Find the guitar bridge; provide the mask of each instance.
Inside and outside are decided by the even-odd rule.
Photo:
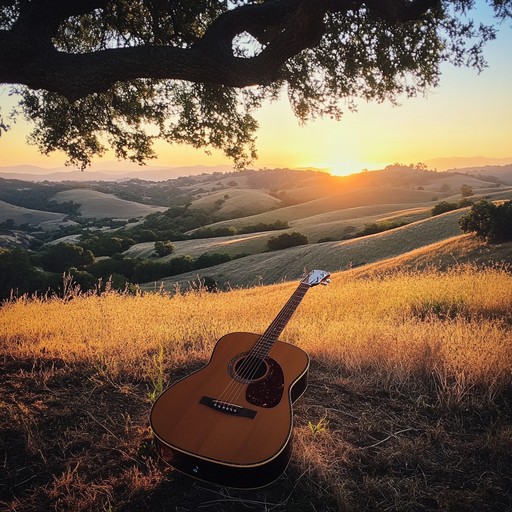
[[[218,411],[227,414],[235,416],[244,417],[252,419],[257,415],[257,411],[237,405],[215,399],[207,396],[203,396],[200,400],[199,404],[200,403]]]

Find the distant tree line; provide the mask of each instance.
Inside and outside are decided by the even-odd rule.
[[[34,253],[19,248],[13,249],[0,249],[0,299],[9,298],[12,289],[16,295],[28,293],[44,293],[48,291],[58,292],[62,283],[62,275],[68,272],[83,290],[95,289],[100,279],[104,282],[111,279],[113,287],[122,289],[127,286],[156,280],[224,263],[243,256],[244,254],[233,256],[220,253],[205,253],[196,258],[187,255],[174,257],[166,261],[158,261],[147,259],[127,257],[119,253],[97,260],[91,251],[77,244],[59,243],[54,245],[47,246],[44,250]]]
[[[208,213],[200,210],[189,209],[188,206],[172,207],[166,211],[148,215],[143,222],[136,226],[124,227],[113,232],[104,232],[97,230],[79,230],[75,229],[65,230],[66,235],[77,231],[82,234],[77,244],[84,248],[93,252],[95,256],[109,256],[126,250],[137,243],[152,242],[156,244],[155,249],[160,256],[170,254],[166,248],[161,248],[160,242],[164,241],[169,244],[174,241],[226,236],[264,231],[279,230],[289,228],[288,223],[280,220],[270,223],[261,223],[243,226],[238,228],[232,227],[198,227],[210,223],[211,219]],[[35,244],[34,249],[42,244]],[[189,234],[189,230],[195,230]]]
[[[231,236],[239,234],[245,234],[266,231],[270,231],[288,229],[289,225],[286,221],[276,220],[275,222],[267,223],[263,222],[254,224],[237,227],[232,226],[212,227],[205,227],[196,230],[189,236],[195,238],[207,238],[227,236]]]
[[[31,209],[60,213],[72,216],[76,216],[80,215],[79,210],[81,205],[72,201],[62,202],[58,202],[53,199],[56,193],[69,189],[69,185],[65,185],[60,183],[47,183],[41,184],[37,183],[27,182],[20,180],[0,179],[0,200],[7,202],[13,205]]]
[[[90,250],[97,256],[106,256],[121,252],[138,243],[153,242],[164,240],[177,241],[197,238],[194,234],[189,235],[185,232],[213,222],[208,212],[191,209],[186,205],[171,208],[163,212],[150,214],[137,225],[126,225],[140,220],[136,218],[127,220],[107,219],[84,219],[80,218],[74,219],[78,224],[60,229],[49,233],[36,231],[31,233],[35,237],[30,249],[36,250],[46,243],[68,235],[80,235],[80,239],[77,243],[86,249]],[[117,231],[103,232],[98,229],[102,227],[108,227]],[[12,221],[9,225],[12,230]]]

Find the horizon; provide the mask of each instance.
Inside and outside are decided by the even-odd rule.
[[[72,166],[57,166],[47,167],[40,165],[22,163],[13,165],[0,165],[0,179],[5,175],[10,178],[17,174],[26,177],[46,177],[52,175],[62,174],[62,180],[66,181],[67,175],[78,173],[86,179],[87,174],[91,174],[91,179],[102,180],[97,176],[102,174],[106,176],[119,178],[126,177],[144,179],[144,174],[148,174],[167,171],[171,173],[168,179],[196,175],[203,173],[208,174],[216,172],[228,173],[236,171],[228,164],[197,164],[172,166],[162,165],[153,165],[151,162],[144,166],[125,161],[106,160],[94,163],[89,167],[82,171]],[[331,169],[312,167],[297,167],[283,166],[273,167],[293,170],[323,172],[336,176],[347,176],[369,171],[378,171],[397,164],[407,166],[420,163],[426,164],[427,170],[445,172],[474,168],[497,167],[512,165],[512,156],[503,158],[485,157],[480,156],[464,157],[456,157],[434,158],[425,162],[418,161],[410,162],[389,162],[378,168],[366,168],[344,173],[334,173]],[[249,165],[245,170],[263,170],[264,168]],[[150,181],[155,179],[148,177]]]

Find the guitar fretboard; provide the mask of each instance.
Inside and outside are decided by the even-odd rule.
[[[262,359],[264,359],[284,329],[293,314],[302,300],[304,296],[310,287],[309,284],[301,283],[277,316],[267,329],[261,336],[258,341],[250,352],[250,355]]]

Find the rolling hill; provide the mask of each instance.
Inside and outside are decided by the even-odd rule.
[[[217,210],[217,214],[227,217],[252,215],[278,208],[281,204],[280,200],[260,190],[235,188],[237,189],[232,189],[209,193],[195,200],[191,203],[191,207],[196,209],[211,210]]]
[[[133,258],[154,258],[157,263],[187,254],[194,258],[206,253],[224,253],[232,257],[245,256],[221,265],[200,270],[198,274],[211,276],[220,283],[228,282],[233,286],[249,286],[258,282],[271,283],[298,277],[304,268],[325,267],[333,271],[370,264],[403,254],[460,234],[457,221],[467,210],[460,210],[430,219],[430,208],[441,200],[460,201],[460,185],[470,185],[476,193],[471,198],[511,199],[512,189],[485,179],[457,173],[439,173],[410,167],[390,166],[385,169],[344,177],[331,176],[325,173],[284,170],[245,171],[237,174],[224,175],[220,173],[182,178],[163,184],[136,182],[117,184],[62,185],[45,184],[28,186],[14,180],[6,181],[3,194],[17,198],[18,191],[25,206],[38,200],[41,207],[51,209],[52,201],[79,203],[81,218],[96,218],[94,228],[103,230],[106,218],[123,219],[140,218],[151,213],[167,211],[167,207],[138,203],[137,199],[164,203],[175,200],[174,205],[164,216],[152,217],[149,231],[137,240],[153,240],[132,246],[123,254]],[[215,228],[232,226],[242,231],[254,230],[255,226],[263,231],[221,237],[194,239],[173,242],[175,253],[161,258],[155,258],[154,243],[158,236],[174,238],[178,223],[183,222],[187,225]],[[271,253],[266,252],[269,239],[283,233],[297,231],[308,237],[309,245]],[[349,239],[368,225],[381,223],[386,221],[407,225],[374,235]],[[44,222],[58,226],[64,222],[65,214],[38,212],[42,217],[25,223]],[[198,271],[164,279],[164,284],[169,287],[178,282],[187,282],[197,277]],[[4,202],[5,218],[11,218],[16,210],[21,217],[30,211]],[[76,241],[80,233],[65,230],[57,241]],[[290,227],[284,230],[267,231],[275,221],[287,222]],[[152,275],[169,275],[168,266]],[[144,288],[150,289],[155,283],[147,283]],[[160,230],[150,233],[151,225]],[[125,229],[128,236],[133,223]],[[208,226],[203,223],[219,219]],[[193,238],[194,230],[186,232]]]
[[[271,236],[275,236],[276,231],[270,231],[266,232],[262,232],[221,237],[217,237],[171,242],[175,249],[171,255],[159,258],[158,261],[164,261],[178,256],[189,255],[195,258],[205,253],[224,253],[233,256],[239,254],[249,254],[260,253],[264,251],[268,240]],[[123,253],[126,256],[134,258],[147,258],[155,255],[154,248],[154,242],[145,242],[143,243],[135,244]]]
[[[351,270],[351,274],[355,276],[363,274],[368,275],[378,273],[398,271],[414,271],[432,268],[445,270],[456,265],[463,265],[470,264],[480,266],[489,266],[507,264],[512,271],[512,242],[491,245],[479,240],[474,234],[462,234],[405,253],[401,255]]]
[[[496,178],[504,184],[508,185],[512,185],[512,164],[500,166],[494,165],[490,165],[482,167],[471,167],[462,169],[459,171],[476,178],[488,180],[490,176]]]
[[[185,284],[195,280],[199,277],[210,276],[220,284],[228,282],[230,286],[252,286],[259,283],[269,284],[285,280],[298,279],[305,269],[326,268],[333,272],[372,263],[396,256],[461,234],[457,223],[458,219],[467,212],[466,208],[426,219],[417,221],[405,226],[381,233],[344,241],[305,245],[284,250],[251,255],[241,260],[236,260],[212,267],[160,280],[166,289],[172,289],[176,283]],[[142,289],[149,290],[159,286],[160,282],[143,284]]]
[[[12,219],[16,225],[27,224],[46,227],[44,228],[51,230],[53,225],[62,224],[66,215],[64,214],[26,208],[14,205],[0,200],[0,222],[3,222],[9,219]]]
[[[164,261],[173,257],[184,255],[196,257],[204,253],[212,253],[216,252],[228,254],[232,257],[239,254],[253,254],[265,252],[268,240],[283,233],[290,233],[298,230],[303,234],[307,236],[310,243],[314,243],[323,238],[331,238],[335,240],[341,240],[349,234],[361,229],[367,224],[391,221],[409,223],[430,216],[430,209],[425,207],[399,208],[403,205],[377,205],[366,207],[359,207],[325,213],[289,222],[290,229],[277,230],[220,237],[204,238],[172,242],[175,249],[171,256],[160,257],[159,261]],[[132,245],[124,254],[130,257],[146,258],[154,255],[154,242],[146,242]]]
[[[387,205],[395,205],[390,208],[396,210],[400,204],[407,208],[415,204],[425,206],[433,204],[431,191],[391,188],[373,188],[361,188],[341,193],[330,195],[294,205],[284,207],[256,215],[247,216],[215,223],[209,227],[219,227],[228,226],[241,227],[254,224],[274,222],[278,220],[290,222],[322,214],[365,206],[371,206],[370,215],[374,206]]]
[[[142,217],[152,213],[166,210],[165,207],[152,206],[125,200],[116,197],[110,194],[87,189],[71,189],[56,193],[53,199],[57,202],[65,202],[72,201],[81,205],[80,210],[81,217],[98,218],[127,218]]]

